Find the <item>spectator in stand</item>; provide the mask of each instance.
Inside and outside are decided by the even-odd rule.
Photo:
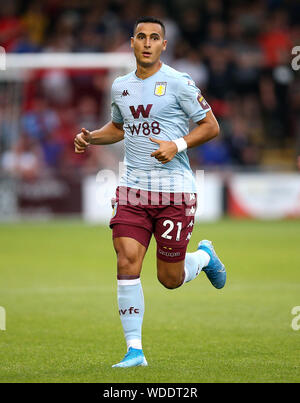
[[[32,109],[27,112],[24,117],[22,122],[24,133],[26,133],[28,138],[30,138],[40,145],[40,156],[44,162],[44,168],[45,172],[59,172],[63,153],[65,145],[64,138],[59,131],[61,124],[61,120],[59,114],[54,109],[49,107],[44,98],[37,98],[35,101]],[[62,133],[66,136],[66,130]],[[75,118],[74,114],[73,118]]]
[[[126,33],[121,29],[120,28],[112,32],[112,33],[106,44],[106,50],[107,52],[111,52],[130,53],[131,51],[130,40]]]
[[[41,143],[41,147],[43,155],[43,159],[48,172],[51,174],[55,174],[61,172],[62,159],[65,147],[62,139],[58,137],[57,132],[50,132],[45,135]]]
[[[27,32],[23,32],[19,37],[19,38],[15,45],[13,46],[12,51],[14,53],[36,53],[40,51],[40,48],[36,45],[32,43],[28,36]]]
[[[261,77],[259,84],[261,104],[262,108],[262,114],[265,127],[267,144],[272,147],[277,146],[284,146],[283,142],[285,137],[284,115],[283,106],[281,105],[281,101],[276,95],[276,89],[272,78],[268,75]]]
[[[254,93],[243,97],[239,103],[239,108],[240,112],[239,114],[245,122],[248,129],[248,136],[252,143],[260,149],[264,146],[264,129],[262,117],[261,106],[260,106],[258,94]]]
[[[212,20],[220,20],[227,21],[227,15],[230,8],[230,7],[224,5],[224,0],[208,0],[210,1],[201,2],[202,7],[201,12],[203,16],[202,22],[203,24],[203,36],[207,36],[208,26]]]
[[[216,48],[211,48],[208,63],[209,70],[208,87],[207,86],[208,93],[212,98],[223,99],[227,96],[234,91],[233,82],[233,67],[230,63],[228,59],[227,54],[220,49]]]
[[[59,143],[63,144],[64,148],[73,148],[72,143],[72,133],[78,131],[77,118],[77,112],[76,108],[72,107],[66,107],[57,109],[57,113],[59,117],[59,125],[55,131],[55,135],[54,139]]]
[[[49,107],[45,99],[41,97],[34,99],[33,106],[26,112],[25,112],[21,121],[22,130],[27,136],[31,138],[41,142],[46,135],[57,129],[59,122],[58,117],[55,111]]]
[[[63,106],[72,104],[74,93],[74,87],[73,89],[71,78],[67,71],[65,71],[62,69],[50,69],[44,74],[41,83],[41,89],[43,94],[49,103],[49,104],[57,106],[59,105]]]
[[[188,73],[199,88],[203,89],[206,88],[208,79],[208,72],[207,68],[203,62],[201,61],[200,56],[198,51],[192,48],[188,48],[185,54],[185,57],[177,60],[173,62],[173,67],[179,71]]]
[[[237,165],[246,166],[253,166],[258,165],[261,157],[259,148],[251,141],[248,131],[249,129],[245,121],[242,117],[236,117],[231,120],[231,133],[228,137],[228,141],[233,164]]]
[[[225,24],[222,20],[214,19],[212,19],[208,26],[208,30],[207,35],[205,41],[205,45],[206,47],[210,47],[222,49],[226,49],[228,46],[227,33],[227,29]]]
[[[44,52],[71,52],[74,50],[76,41],[75,34],[77,28],[79,28],[79,18],[75,12],[69,11],[71,12],[66,11],[57,17],[55,24],[44,48]]]
[[[4,90],[2,94],[2,88],[0,85],[0,153],[5,151],[11,149],[17,140],[18,138],[18,122],[14,119],[10,119],[9,106],[9,101],[5,95]]]
[[[291,121],[292,131],[294,134],[296,157],[298,158],[298,162],[297,160],[299,171],[300,169],[300,78],[298,77],[294,84],[293,89],[291,92],[290,96],[291,102],[290,106],[291,110]]]
[[[17,44],[18,40],[23,33],[24,28],[22,24],[21,18],[17,14],[17,2],[13,0],[5,2],[1,2],[0,15],[0,45],[3,46],[6,52],[11,52]]]
[[[235,46],[234,57],[234,64],[235,66],[233,78],[234,82],[235,90],[237,93],[248,94],[254,91],[258,92],[258,85],[263,59],[261,50],[257,43],[255,34],[244,34],[243,39]]]
[[[231,159],[230,151],[226,143],[222,138],[219,137],[209,142],[202,145],[198,149],[198,163],[203,166],[207,167],[208,166],[221,166],[228,165],[232,162]]]
[[[201,26],[201,17],[198,8],[185,8],[182,16],[180,19],[180,28],[183,38],[191,47],[196,48],[200,45],[200,41],[204,39],[202,35]]]
[[[107,4],[104,2],[97,3],[84,14],[81,19],[81,27],[79,31],[75,46],[75,51],[82,52],[100,52],[107,51],[107,43],[111,41],[111,35],[117,31],[120,26],[119,21],[115,14],[107,9]]]
[[[56,110],[59,124],[46,134],[42,140],[41,144],[43,152],[44,160],[48,168],[54,173],[62,173],[63,169],[66,165],[64,159],[66,155],[66,150],[72,150],[72,133],[78,129],[76,122],[76,110],[71,107],[67,107],[61,108],[61,107]],[[67,161],[67,165],[74,166],[74,158]],[[73,156],[68,152],[67,154],[68,158]]]
[[[84,26],[83,29],[80,29],[78,35],[74,48],[74,52],[87,53],[98,52],[102,52],[106,49],[103,45],[105,42],[101,35],[100,34],[96,34],[90,26]]]
[[[54,33],[49,36],[45,41],[45,45],[42,50],[43,52],[64,53],[68,53],[72,52],[74,43],[73,39],[68,36],[61,36],[58,34]]]
[[[228,39],[227,38],[227,27],[223,21],[214,19],[208,25],[207,33],[204,40],[202,45],[203,51],[203,56],[206,62],[210,63],[210,60],[214,57],[216,53],[221,53],[226,63],[230,63],[233,57],[232,52],[230,48]]]
[[[49,24],[47,13],[45,12],[43,2],[36,0],[28,3],[28,7],[25,13],[22,17],[22,22],[25,29],[27,33],[28,39],[32,45],[38,48],[43,45],[45,37],[45,33],[47,28]]]
[[[128,39],[133,33],[132,30],[136,19],[138,15],[143,15],[144,13],[143,3],[139,0],[127,0],[125,1],[124,1],[119,10],[119,23],[121,26],[122,31],[126,34]]]
[[[280,10],[275,10],[271,16],[264,25],[265,29],[262,33],[259,39],[262,49],[264,53],[264,63],[266,67],[274,67],[279,64],[280,64],[283,59],[286,59],[286,55],[291,53],[292,44],[291,37],[291,33],[288,24],[288,15],[286,11],[282,9],[278,9]]]
[[[42,160],[41,151],[39,146],[37,142],[31,139],[27,136],[23,135],[15,144],[11,150],[6,151],[3,155],[1,160],[1,164],[3,171],[9,174],[22,180],[29,181],[34,180],[41,176],[43,172],[42,167],[43,167]]]
[[[174,56],[176,44],[181,40],[181,36],[180,31],[178,25],[174,20],[170,18],[165,7],[162,3],[156,3],[151,3],[148,7],[147,12],[146,10],[146,15],[155,16],[163,22],[165,26],[167,34],[168,45],[166,50],[162,56],[162,60],[167,64],[172,64]]]
[[[99,114],[97,101],[93,98],[87,95],[80,98],[78,103],[76,117],[77,115],[77,125],[80,129],[84,127],[84,128],[88,127],[91,130],[96,130],[99,126]]]
[[[220,154],[219,163],[211,150],[207,149],[204,158],[201,154],[198,164],[205,160],[206,166],[212,166],[209,161],[222,164],[231,163],[243,166],[248,163],[252,166],[261,162],[261,147],[294,147],[299,133],[296,82],[297,74],[290,69],[291,47],[300,44],[299,3],[293,0],[286,2],[279,0],[264,2],[257,0],[239,0],[232,2],[213,0],[198,2],[187,0],[183,3],[179,0],[149,3],[145,0],[105,0],[90,2],[62,2],[58,0],[49,0],[42,2],[35,0],[21,1],[13,0],[2,4],[0,12],[0,45],[12,52],[130,52],[130,39],[133,22],[139,14],[154,14],[166,23],[168,44],[163,60],[181,71],[189,73],[203,91],[207,100],[213,108],[222,128],[222,141],[215,144]],[[61,166],[65,170],[67,164],[82,173],[82,165],[77,155],[77,164],[66,155],[68,148],[67,133],[71,130],[69,118],[77,107],[75,125],[93,127],[106,114],[105,100],[107,96],[107,72],[85,73],[76,74],[60,70],[48,70],[36,84],[35,91],[28,93],[30,104],[36,97],[36,105],[25,109],[20,119],[22,130],[42,144],[47,167]],[[19,130],[8,119],[9,111],[0,101],[0,113],[1,146],[4,150],[11,147],[12,134]],[[89,170],[96,170],[108,156],[89,153]],[[47,104],[38,106],[43,96]]]

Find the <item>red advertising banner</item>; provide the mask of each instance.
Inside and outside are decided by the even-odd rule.
[[[265,219],[300,218],[300,174],[256,174],[237,174],[232,176],[228,184],[228,193],[227,198],[228,214],[233,217],[243,217]]]
[[[53,178],[40,179],[33,181],[24,181],[19,183],[17,187],[18,213],[21,215],[31,215],[35,216],[40,215],[56,215],[81,214],[82,210],[81,182],[73,179],[58,177],[51,177]]]

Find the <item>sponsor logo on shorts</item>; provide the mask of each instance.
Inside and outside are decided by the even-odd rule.
[[[158,251],[158,253],[167,257],[175,257],[180,256],[181,253],[179,252],[170,252],[164,251],[159,248]]]

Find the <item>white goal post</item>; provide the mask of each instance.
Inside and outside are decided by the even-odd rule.
[[[52,53],[17,54],[6,54],[6,71],[17,70],[52,68],[104,68],[125,71],[127,72],[135,68],[135,59],[131,53]],[[5,73],[1,72],[0,77],[5,77]]]
[[[10,127],[14,126],[14,134],[17,138],[20,131],[19,124],[21,116],[21,105],[24,86],[36,71],[41,70],[74,70],[91,69],[91,75],[94,69],[100,69],[107,70],[107,92],[103,108],[104,114],[109,120],[110,112],[110,95],[109,91],[113,81],[117,76],[124,75],[135,69],[135,59],[132,53],[128,52],[104,53],[60,53],[46,52],[44,53],[27,53],[22,54],[10,53],[6,54],[5,69],[0,71],[0,97],[6,100],[5,111],[2,107],[2,112],[10,122]]]

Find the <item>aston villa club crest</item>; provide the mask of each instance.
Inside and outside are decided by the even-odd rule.
[[[161,96],[165,95],[166,92],[167,82],[156,82],[155,87],[154,94],[157,96]]]
[[[115,217],[117,212],[118,202],[115,202],[113,206],[112,217],[113,219]]]

